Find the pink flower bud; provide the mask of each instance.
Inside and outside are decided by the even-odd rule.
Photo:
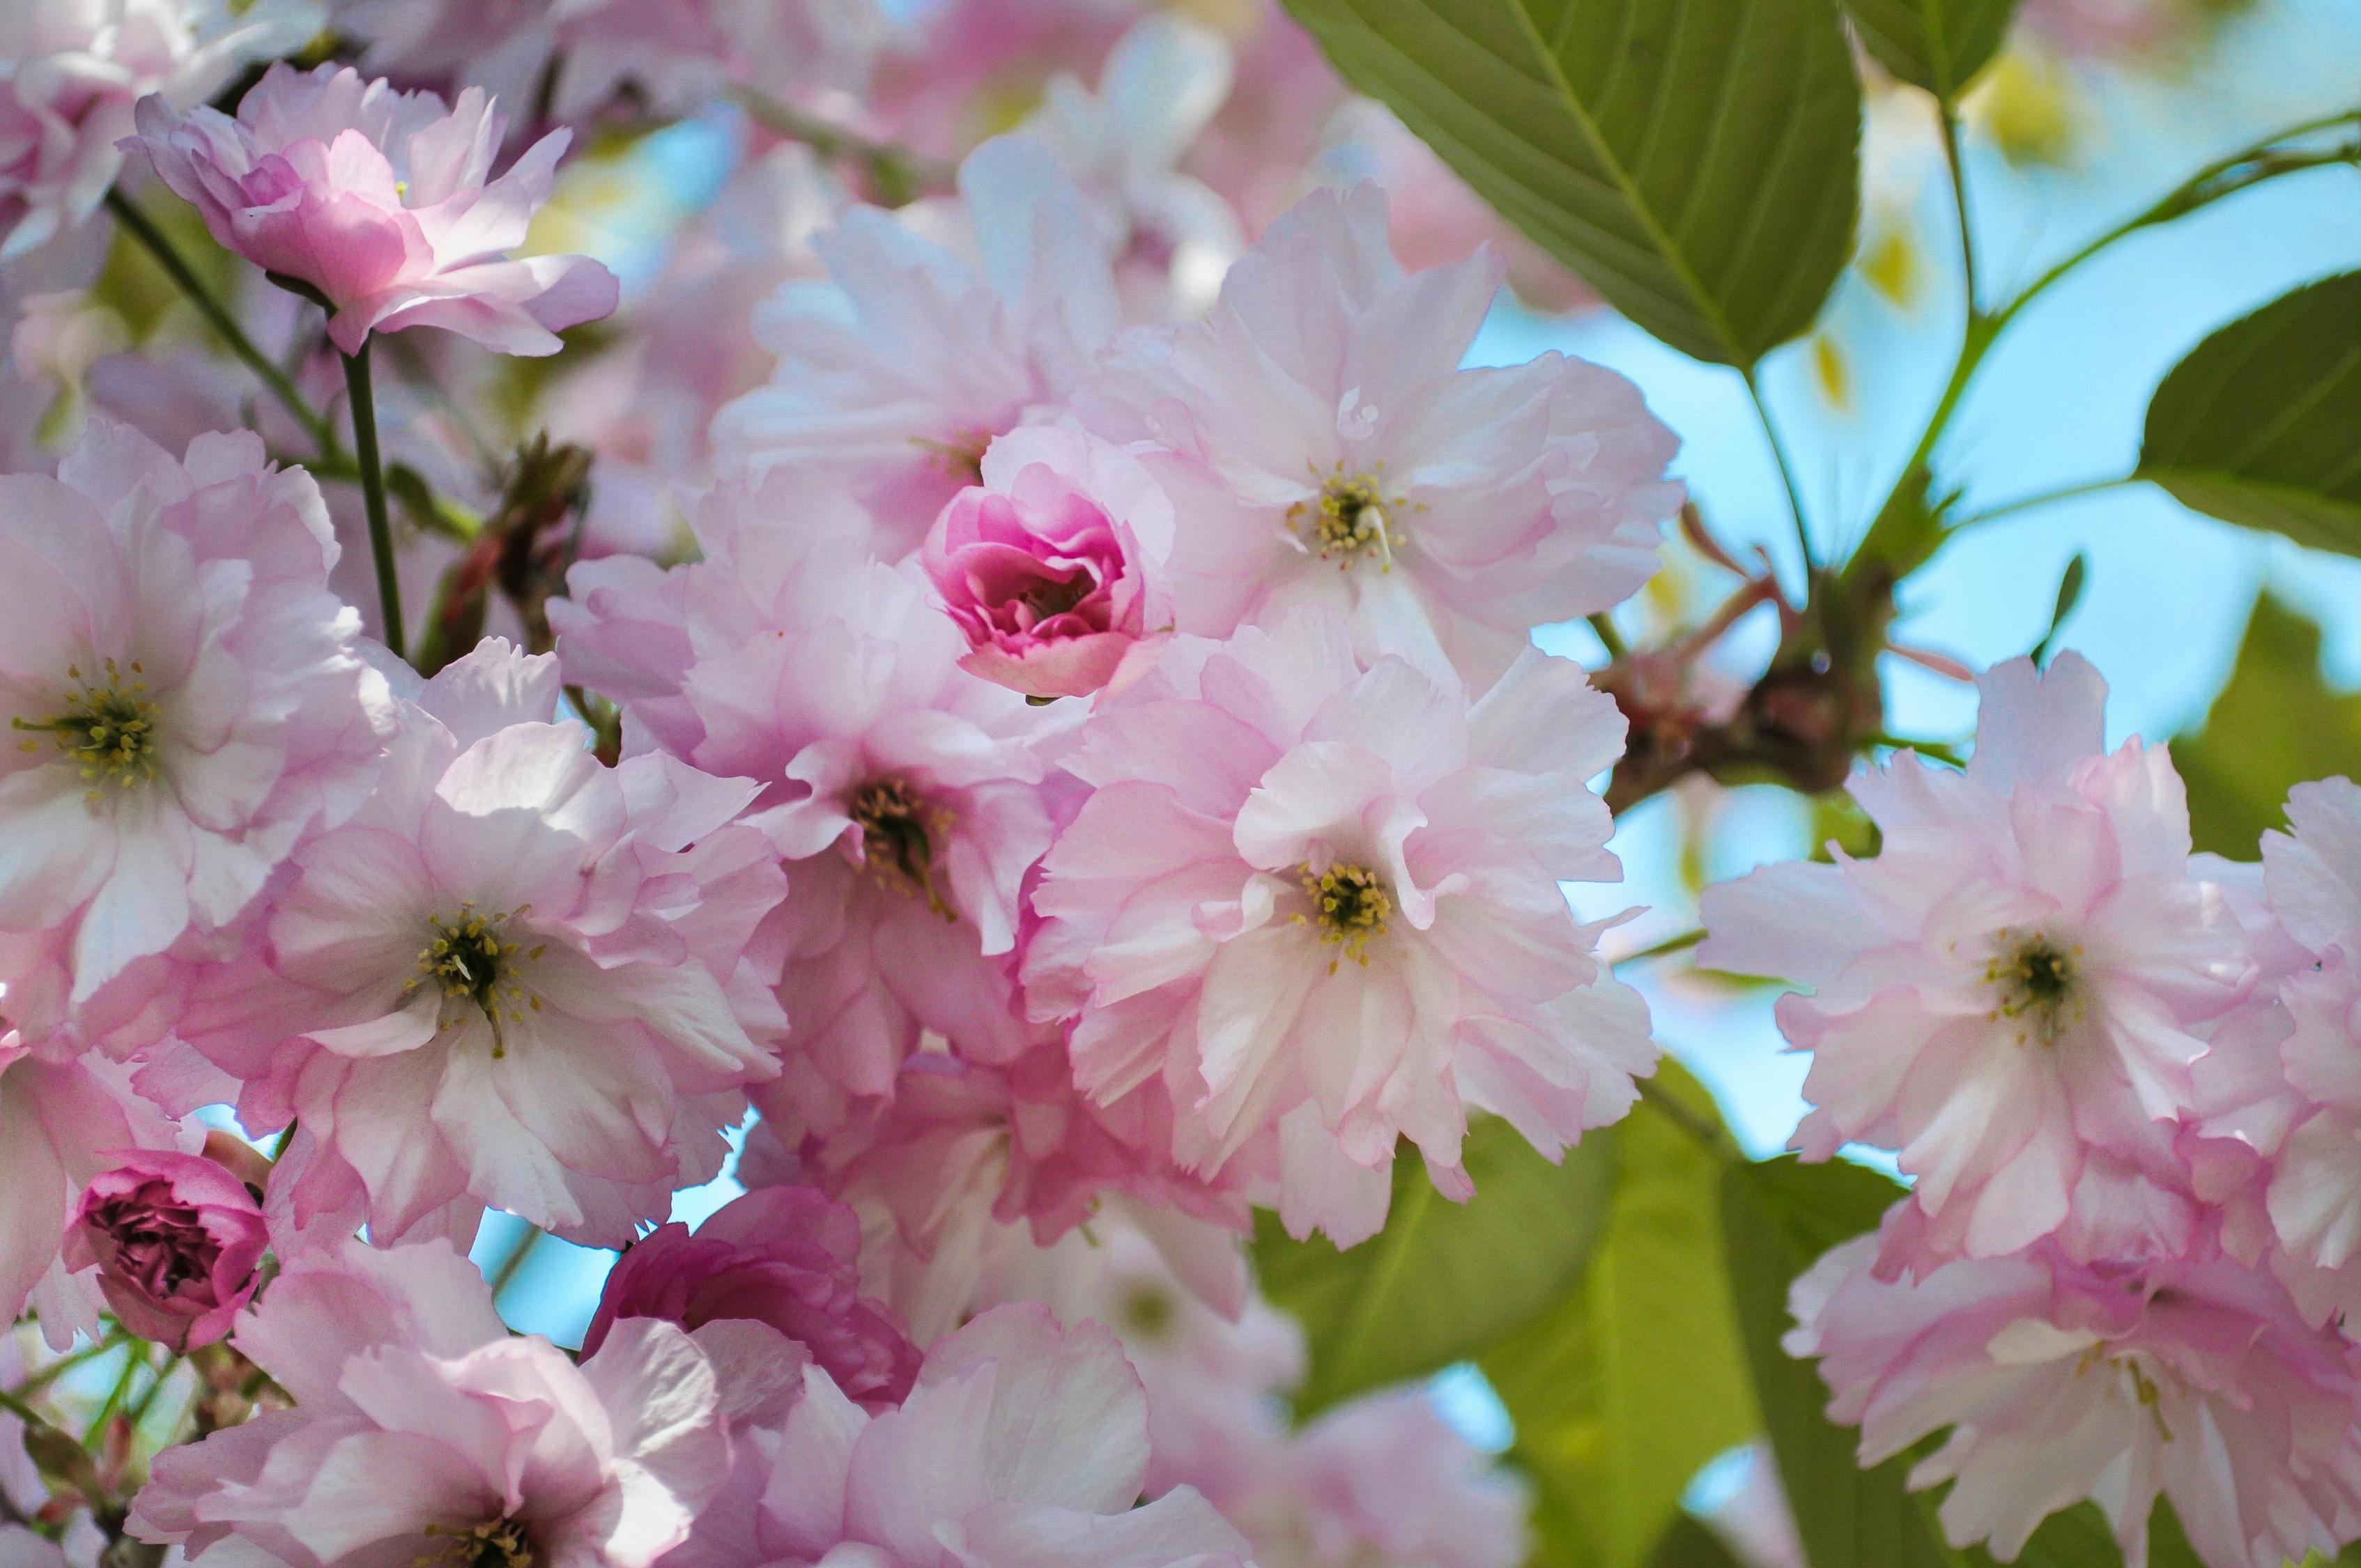
[[[947,505],[922,549],[921,564],[972,648],[961,665],[979,677],[1038,698],[1086,696],[1107,685],[1133,646],[1170,623],[1170,600],[1150,574],[1160,569],[1174,532],[1171,505],[1145,467],[1119,447],[1064,427],[1024,426],[997,439],[982,460],[983,485],[964,489]]]
[[[808,1187],[774,1187],[753,1190],[709,1216],[694,1234],[678,1223],[665,1224],[631,1247],[612,1269],[584,1344],[585,1354],[595,1354],[619,1319],[642,1317],[666,1320],[694,1332],[718,1321],[762,1322],[807,1353],[851,1398],[877,1409],[895,1406],[909,1392],[920,1359],[917,1348],[886,1310],[859,1293],[860,1224],[852,1211]]]
[[[63,1257],[70,1270],[97,1266],[99,1288],[122,1325],[136,1335],[181,1352],[221,1340],[258,1287],[258,1267],[269,1240],[259,1205],[248,1188],[224,1168],[206,1158],[175,1152],[142,1150],[128,1154],[126,1163],[91,1181],[68,1229]]]

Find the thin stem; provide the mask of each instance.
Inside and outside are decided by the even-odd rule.
[[[1960,125],[1956,106],[1948,96],[1938,99],[1938,111],[1945,150],[1957,215],[1968,313],[1971,320],[1979,310],[1978,267],[1969,212],[1969,202],[1961,150]]]
[[[1642,1100],[1690,1136],[1710,1154],[1719,1158],[1735,1157],[1739,1152],[1724,1127],[1698,1114],[1652,1079],[1636,1080],[1636,1087]]]
[[[214,298],[160,228],[118,189],[110,189],[104,200],[113,215],[148,251],[231,351],[251,369],[305,431],[324,456],[336,453],[335,434],[324,416],[312,408],[286,373],[254,344],[222,302]]]
[[[2136,476],[2118,476],[2103,479],[2084,482],[2025,497],[1957,520],[1947,532],[1952,533],[2022,512],[2068,500],[2103,493],[2139,482]]]
[[[1899,478],[1875,516],[1885,516],[1905,486],[1923,481],[1928,463],[1973,378],[2004,329],[2036,300],[2097,254],[2136,232],[2179,218],[2247,188],[2283,175],[2339,163],[2361,163],[2361,141],[2307,152],[2275,152],[2281,143],[2348,126],[2361,126],[2361,110],[2351,110],[2281,129],[2204,167],[2149,207],[2100,235],[2058,262],[1993,313],[1980,316],[1971,309],[1961,350],[1953,373]]]
[[[1794,466],[1774,422],[1753,369],[1750,367],[1741,372],[1767,438],[1788,499],[1806,577],[1809,578],[1817,565],[1806,525],[1805,510]]]
[[[504,1256],[491,1277],[489,1283],[491,1296],[495,1303],[515,1278],[533,1252],[547,1234],[538,1225],[530,1225]]]
[[[857,162],[867,171],[889,203],[906,202],[922,190],[948,190],[956,183],[957,170],[952,165],[925,157],[897,144],[877,141],[782,103],[751,87],[734,87],[730,95],[756,123],[777,135],[807,146],[824,160]]]
[[[95,1453],[104,1440],[106,1425],[122,1405],[141,1369],[148,1365],[144,1342],[126,1346],[126,1359],[123,1370],[86,1431],[83,1441],[85,1448]]]
[[[68,1371],[104,1355],[116,1347],[129,1342],[132,1336],[126,1331],[118,1329],[109,1332],[95,1343],[40,1367],[23,1380],[14,1392],[18,1398],[31,1398]]]
[[[1708,932],[1702,927],[1688,930],[1622,956],[1613,960],[1614,967],[1671,955],[1695,948],[1706,938]]]
[[[1587,616],[1587,621],[1599,640],[1610,662],[1620,660],[1626,656],[1629,647],[1609,616],[1605,611]]]
[[[380,462],[370,371],[371,339],[365,338],[357,353],[344,356],[356,451],[372,548],[386,647],[398,658],[407,658],[394,550],[387,508],[385,482]]]

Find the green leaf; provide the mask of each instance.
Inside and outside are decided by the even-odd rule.
[[[1740,1563],[1719,1538],[1695,1519],[1684,1514],[1676,1517],[1649,1560],[1649,1568],[1741,1568]]]
[[[2059,586],[2050,624],[2029,655],[2037,665],[2045,665],[2067,620],[2078,605],[2086,583],[2088,571],[2087,553],[2078,552],[2065,568]]]
[[[1645,1562],[1676,1512],[1682,1493],[1701,1465],[1760,1430],[1724,1271],[1718,1196],[1723,1156],[1650,1101],[1643,1101],[1623,1124],[1615,1152],[1620,1168],[1606,1221],[1581,1286],[1523,1332],[1477,1359],[1517,1425],[1515,1456],[1540,1488],[1550,1563],[1631,1568]],[[1710,1095],[1669,1060],[1653,1080],[1654,1091],[1678,1100],[1697,1126],[1719,1126]]]
[[[1889,71],[1954,104],[1972,77],[1996,54],[2006,34],[2016,0],[1842,0],[1865,47]]]
[[[2287,790],[2297,782],[2334,774],[2361,775],[2361,696],[2331,690],[2320,670],[2320,628],[2268,594],[2255,605],[2233,672],[2201,729],[2173,740],[2170,751],[2187,789],[2195,847],[2243,860],[2254,860],[2262,830],[2280,826]]]
[[[1530,1322],[1578,1285],[1608,1201],[1615,1168],[1612,1131],[1594,1132],[1554,1166],[1539,1155],[1505,1122],[1488,1118],[1471,1126],[1463,1155],[1477,1195],[1464,1206],[1437,1195],[1416,1157],[1397,1159],[1389,1220],[1378,1236],[1342,1253],[1324,1238],[1292,1241],[1268,1212],[1260,1214],[1254,1256],[1266,1296],[1301,1321],[1309,1339],[1312,1368],[1296,1401],[1299,1413],[1308,1414],[1367,1389],[1430,1374],[1468,1358]]]
[[[1922,1501],[1905,1489],[1909,1456],[1897,1456],[1864,1472],[1857,1464],[1858,1431],[1833,1424],[1822,1414],[1829,1394],[1813,1364],[1791,1357],[1778,1343],[1792,1322],[1786,1305],[1790,1283],[1831,1246],[1872,1229],[1904,1190],[1883,1174],[1844,1162],[1810,1165],[1784,1159],[1732,1166],[1721,1179],[1722,1226],[1737,1315],[1769,1438],[1811,1568],[1949,1568],[1955,1562]]]
[[[1744,367],[1808,326],[1850,255],[1857,211],[1861,84],[1831,0],[1286,0],[1351,84],[1387,104],[1499,211],[1587,280],[1614,307],[1671,345],[1701,358]]]
[[[2346,273],[2303,288],[2213,334],[2167,377],[2149,403],[2138,476],[2155,481],[2189,507],[2241,526],[2279,533],[2303,545],[2361,556],[2361,273]]]

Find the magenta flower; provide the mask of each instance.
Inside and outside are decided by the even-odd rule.
[[[964,489],[949,503],[922,547],[921,563],[972,649],[959,663],[972,674],[1034,697],[1083,696],[1106,686],[1127,654],[1144,638],[1170,625],[1170,605],[1155,576],[1170,548],[1174,526],[1170,505],[1141,464],[1120,449],[1071,429],[1045,425],[1021,427],[997,439],[982,458],[982,485]]]
[[[715,1358],[750,1358],[790,1370],[807,1363],[820,1366],[848,1398],[873,1410],[898,1405],[910,1390],[920,1351],[885,1309],[860,1294],[860,1224],[852,1212],[811,1187],[772,1187],[751,1191],[709,1216],[694,1232],[677,1222],[664,1225],[631,1246],[611,1270],[584,1343],[585,1353],[596,1353],[620,1321],[658,1317],[691,1332]],[[713,1337],[703,1332],[716,1323],[730,1327]],[[751,1341],[735,1337],[748,1328],[760,1331]]]
[[[98,1285],[119,1322],[137,1336],[183,1352],[221,1340],[259,1284],[258,1268],[269,1240],[258,1201],[247,1187],[223,1167],[202,1156],[146,1150],[89,1183],[67,1234],[63,1259],[69,1268],[98,1267]]]
[[[340,350],[357,354],[370,333],[441,326],[504,354],[551,355],[561,346],[556,331],[610,314],[619,300],[617,280],[598,262],[575,255],[510,259],[550,192],[553,171],[571,136],[557,130],[533,145],[498,180],[489,175],[506,122],[479,90],[462,93],[455,110],[431,93],[402,93],[334,65],[302,73],[280,62],[247,95],[235,120],[205,106],[182,114],[157,96],[140,101],[135,144],[149,156],[167,185],[198,208],[216,240],[270,272],[311,287],[329,302],[329,334]]]

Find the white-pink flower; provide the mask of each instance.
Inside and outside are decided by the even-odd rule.
[[[921,564],[970,647],[961,667],[994,683],[1040,699],[1087,696],[1108,685],[1142,640],[1170,627],[1172,609],[1161,577],[1175,530],[1170,503],[1138,461],[1118,447],[1062,425],[1023,426],[996,439],[981,461],[981,485],[962,490],[946,506],[922,548]]]
[[[328,302],[330,336],[346,354],[357,353],[372,333],[435,325],[506,354],[549,355],[562,346],[556,332],[611,313],[619,297],[617,280],[601,264],[578,255],[509,258],[548,196],[556,163],[571,138],[563,129],[540,139],[496,180],[490,174],[506,122],[478,89],[462,93],[455,109],[431,93],[403,93],[333,64],[302,73],[280,62],[244,98],[236,119],[203,105],[184,115],[159,97],[140,101],[137,144],[173,191],[197,207],[216,241],[269,271],[306,284]]]
[[[250,6],[235,6],[219,0],[42,0],[0,16],[0,260],[24,254],[89,218],[115,181],[123,159],[116,143],[132,133],[136,101],[151,93],[183,109],[206,98],[249,60],[265,60],[302,44],[318,27],[318,11],[301,0],[267,0]]]
[[[1022,879],[1050,839],[1037,741],[1059,717],[959,668],[965,641],[933,602],[915,567],[894,568],[867,557],[867,519],[809,471],[783,468],[718,486],[694,519],[704,560],[668,572],[622,558],[577,565],[569,577],[575,598],[550,606],[568,674],[623,704],[627,749],[653,745],[708,773],[747,783],[759,825],[788,862],[792,890],[772,931],[787,957],[782,983],[792,1022],[784,1078],[762,1108],[802,1125],[833,1125],[851,1098],[889,1095],[902,1060],[929,1029],[976,1060],[1007,1061],[1034,1038],[1011,1000]]]
[[[1389,249],[1384,194],[1367,185],[1305,197],[1232,269],[1206,322],[1122,335],[1075,404],[1085,424],[1117,441],[1142,443],[1180,517],[1171,572],[1180,630],[1220,637],[1244,620],[1274,621],[1302,602],[1329,602],[1347,611],[1364,650],[1442,654],[1475,686],[1497,678],[1526,646],[1531,627],[1609,609],[1636,590],[1657,568],[1656,533],[1680,505],[1682,488],[1664,477],[1677,443],[1620,375],[1552,352],[1517,367],[1459,367],[1500,283],[1500,266],[1488,252],[1458,266],[1406,274]]]
[[[355,652],[359,622],[324,587],[337,550],[318,488],[302,470],[277,468],[253,433],[201,435],[178,460],[130,428],[96,421],[56,477],[0,475],[0,712],[14,734],[0,756],[0,929],[66,935],[73,1002],[83,1002],[136,961],[164,952],[187,932],[220,931],[244,912],[308,827],[349,812],[369,787],[373,760],[390,720],[382,689]]]
[[[335,1564],[571,1563],[597,1568],[646,1568],[687,1538],[692,1519],[726,1477],[730,1448],[711,1365],[682,1329],[653,1318],[626,1321],[579,1366],[545,1339],[510,1337],[491,1308],[489,1289],[467,1260],[439,1242],[379,1253],[351,1241],[335,1250],[297,1256],[241,1323],[234,1343],[296,1400],[295,1409],[273,1412],[159,1454],[129,1523],[141,1540],[182,1545],[191,1561],[267,1561],[301,1568]]]
[[[1053,409],[1071,392],[1120,319],[1107,252],[1078,193],[1040,146],[1013,136],[982,146],[961,165],[959,205],[913,214],[857,207],[815,241],[833,282],[788,282],[757,322],[762,337],[781,356],[771,383],[726,406],[715,421],[714,442],[723,456],[764,465],[792,461],[851,487],[874,517],[880,554],[894,558],[915,547],[951,496],[977,479],[981,456],[994,437]]]
[[[208,967],[180,1021],[184,1036],[242,1085],[241,1113],[258,1129],[299,1117],[303,1138],[335,1157],[305,1168],[304,1210],[356,1203],[379,1239],[395,1239],[458,1205],[458,1234],[472,1234],[474,1205],[504,1207],[566,1237],[618,1247],[668,1211],[671,1192],[717,1175],[727,1151],[719,1132],[743,1115],[746,1086],[777,1072],[762,1042],[784,1026],[774,994],[776,967],[748,947],[785,889],[774,853],[760,835],[730,824],[753,791],[652,756],[605,769],[579,722],[552,722],[559,693],[555,663],[491,641],[451,665],[407,701],[375,795],[347,822],[299,851],[291,881],[237,956]]]
[[[1952,1483],[1938,1511],[1953,1545],[1980,1541],[2009,1562],[2045,1516],[2090,1497],[2105,1512],[2129,1563],[2145,1563],[2149,1512],[2159,1493],[2169,1498],[2197,1554],[2213,1568],[2278,1568],[2315,1550],[2334,1555],[2361,1507],[2361,1354],[2336,1330],[2310,1327],[2273,1275],[2226,1261],[2082,1266],[2045,1245],[2009,1257],[1951,1261],[1908,1283],[1877,1278],[1878,1238],[1865,1235],[1831,1251],[1794,1284],[1789,1353],[1819,1358],[1833,1421],[1861,1425],[1861,1463],[1879,1464],[1948,1427],[1949,1439],[1910,1471],[1912,1486]]]
[[[1149,1458],[1147,1399],[1114,1336],[1093,1323],[1062,1330],[1047,1308],[1009,1306],[991,1310],[928,1352],[915,1388],[899,1409],[873,1416],[846,1398],[817,1365],[804,1370],[802,1392],[780,1430],[746,1437],[730,1489],[707,1514],[673,1568],[711,1568],[749,1562],[860,1564],[860,1568],[1244,1568],[1246,1543],[1199,1495],[1185,1487],[1136,1508]]]
[[[1383,1224],[1397,1139],[1416,1143],[1439,1189],[1459,1200],[1473,1190],[1458,1160],[1468,1106],[1499,1113],[1553,1157],[1587,1128],[1620,1118],[1654,1059],[1642,1005],[1606,974],[1558,883],[1618,879],[1606,807],[1586,784],[1620,750],[1621,718],[1573,663],[1529,652],[1473,706],[1456,682],[1390,654],[1364,663],[1337,611],[1311,606],[1272,631],[1246,629],[1226,644],[1177,638],[1151,674],[1098,710],[1063,765],[1094,790],[1045,861],[1024,974],[1037,1016],[1071,1018],[1076,1080],[1092,1097],[1112,1102],[1160,1073],[1177,1113],[1182,1165],[1212,1175],[1249,1149],[1251,1166],[1278,1173],[1280,1214],[1298,1235],[1318,1227],[1347,1245]]]
[[[2221,888],[2191,871],[2186,796],[2163,749],[2131,742],[2110,755],[2103,748],[2103,681],[2085,660],[2067,652],[2044,675],[2020,659],[1985,675],[1977,747],[1964,774],[1907,756],[1856,777],[1850,788],[1883,833],[1876,859],[1774,864],[1706,892],[1703,966],[1799,981],[1813,990],[1781,999],[1777,1018],[1791,1047],[1814,1053],[1804,1093],[1813,1105],[1795,1146],[1817,1159],[1855,1140],[1897,1150],[1926,1224],[1896,1234],[1914,1238],[1895,1265],[2008,1254],[2068,1224],[2102,1233],[2116,1228],[2119,1201],[2184,1183],[2172,1123],[2196,1104],[2190,1067],[2207,1048],[2200,1032],[2243,1000],[2257,973],[2249,947]]]

